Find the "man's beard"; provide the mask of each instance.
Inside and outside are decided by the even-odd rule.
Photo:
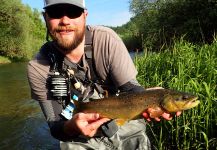
[[[60,26],[56,28],[52,31],[50,31],[50,34],[54,42],[56,42],[56,43],[64,52],[68,52],[78,47],[78,46],[83,40],[85,32],[85,23],[82,27],[81,26],[79,31],[78,28],[70,27],[71,26],[67,27],[62,27]],[[65,38],[60,37],[58,32],[62,30],[67,30],[70,32],[71,29],[72,31],[73,29],[74,33],[73,37]]]

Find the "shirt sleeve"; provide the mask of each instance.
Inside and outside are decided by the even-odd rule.
[[[136,79],[134,79],[130,81],[119,87],[120,93],[127,93],[132,92],[133,93],[137,93],[145,91],[144,87],[141,86]]]
[[[93,43],[94,51],[94,56],[96,63],[95,62],[96,68],[96,70],[100,70],[101,71],[98,71],[99,76],[104,80],[108,80],[106,79],[110,78],[116,86],[117,87],[118,87],[126,83],[131,80],[136,78],[137,72],[137,71],[131,58],[128,51],[120,37],[112,30],[108,28],[104,27],[97,27],[94,31],[93,35],[94,35]]]

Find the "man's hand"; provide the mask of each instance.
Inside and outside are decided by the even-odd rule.
[[[150,122],[152,118],[151,119],[150,114],[152,114],[155,110],[151,108],[148,108],[146,112],[143,113],[144,118],[148,121]],[[161,118],[162,117],[167,120],[171,120],[173,117],[171,114],[164,112],[161,114]],[[152,90],[161,89],[165,89],[162,87],[152,87],[150,88],[145,89],[148,90]],[[178,112],[176,112],[176,116],[180,116],[182,112],[180,111]],[[158,117],[153,118],[157,121],[158,121],[162,120]]]
[[[143,113],[144,118],[148,121],[150,122],[152,118],[151,118],[149,114],[150,114],[155,110],[152,108],[148,108],[146,112]],[[174,117],[170,114],[165,112],[163,112],[161,116],[163,118],[167,120],[170,120]],[[176,116],[180,116],[181,114],[180,110],[179,112],[176,112]],[[153,118],[157,121],[158,121],[162,120],[158,117]]]
[[[73,118],[65,123],[65,127],[64,130],[67,134],[72,135],[80,134],[84,135],[88,137],[93,137],[96,133],[99,127],[106,122],[110,120],[111,119],[105,118],[100,118],[99,114],[95,113],[78,113],[74,115]]]

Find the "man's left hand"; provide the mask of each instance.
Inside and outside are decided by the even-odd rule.
[[[143,113],[143,115],[146,120],[150,122],[152,118],[148,115],[151,114],[152,111],[153,113],[154,109],[152,108],[148,108],[146,112]],[[168,121],[172,119],[174,117],[172,115],[166,112],[165,112],[160,116],[166,120],[168,120]],[[181,111],[177,111],[179,112],[176,112],[176,116],[180,116],[182,112]],[[160,121],[161,120],[160,117],[156,117],[154,118],[156,121]]]

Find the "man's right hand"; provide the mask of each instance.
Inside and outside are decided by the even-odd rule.
[[[81,134],[88,137],[93,137],[96,133],[99,127],[106,122],[110,120],[109,118],[100,118],[100,115],[96,113],[78,113],[74,115],[72,119],[65,122],[64,128],[64,132],[65,132],[69,135],[74,136],[80,134]]]

